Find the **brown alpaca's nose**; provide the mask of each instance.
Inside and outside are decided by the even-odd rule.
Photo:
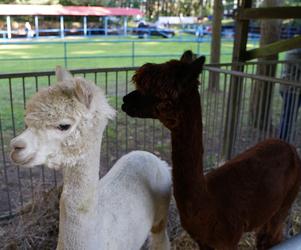
[[[11,144],[11,148],[15,151],[19,152],[25,149],[26,147],[26,143],[24,141],[20,141],[20,140],[18,141],[12,141]]]

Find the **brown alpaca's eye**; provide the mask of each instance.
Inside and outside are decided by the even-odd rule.
[[[61,124],[56,128],[62,131],[64,131],[68,130],[71,126],[70,124]]]

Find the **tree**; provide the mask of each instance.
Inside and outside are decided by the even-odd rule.
[[[49,5],[54,4],[58,4],[59,2],[59,0],[0,0],[0,4],[34,4],[41,5],[46,4],[44,5],[48,4]]]
[[[107,0],[59,0],[59,3],[66,6],[70,5],[85,6],[104,6],[108,5],[109,1]]]
[[[210,63],[219,63],[220,61],[221,38],[221,31],[223,12],[223,6],[222,1],[218,0],[214,0],[213,13],[212,33],[211,48],[211,52]],[[214,72],[211,72],[209,78],[209,89],[213,91],[217,91],[219,88],[219,74]]]
[[[250,111],[251,115],[251,120],[253,127],[258,128],[261,130],[267,131],[271,122],[271,105],[273,88],[273,84],[269,82],[263,81],[257,81],[254,85],[252,90]],[[261,31],[260,46],[266,45],[274,42],[280,40],[281,30],[281,20],[262,20],[260,28]],[[268,63],[269,64],[259,64],[257,70],[257,74],[266,76],[275,77],[277,64],[272,65]],[[264,0],[263,7],[272,7],[279,6],[283,5],[283,0]],[[258,60],[261,61],[270,61],[278,59],[278,54],[275,54]]]

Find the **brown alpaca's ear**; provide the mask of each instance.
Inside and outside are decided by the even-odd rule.
[[[193,70],[193,74],[198,76],[202,71],[203,70],[203,66],[205,62],[206,59],[205,56],[200,56],[200,57],[193,61],[192,66]]]
[[[76,98],[89,109],[93,98],[93,91],[91,87],[83,78],[77,77],[76,79],[75,77],[75,82],[74,93]]]
[[[189,63],[194,62],[192,61],[196,58],[195,57],[191,50],[188,50],[184,52],[180,59],[180,61],[185,63]]]

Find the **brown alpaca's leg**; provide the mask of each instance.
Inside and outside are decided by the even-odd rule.
[[[270,221],[267,224],[260,228],[256,235],[256,246],[258,250],[266,250],[276,245],[282,241],[283,237],[283,233],[284,223],[287,213],[287,212],[283,213],[279,213],[272,217]]]
[[[199,249],[202,250],[238,250],[238,246],[232,247],[225,247],[218,249],[212,248],[203,244],[198,242]]]
[[[292,205],[298,193],[299,189],[299,182],[296,181],[294,185],[288,193],[285,200],[282,205],[282,206],[279,210],[271,219],[268,223],[261,228],[259,230],[256,236],[256,241],[257,249],[259,250],[263,250],[268,249],[276,245],[282,241],[283,239],[284,224],[285,220],[288,215],[290,208]]]
[[[238,246],[232,247],[225,247],[218,249],[212,248],[203,244],[204,243],[198,242],[197,243],[198,245],[200,250],[238,250]]]
[[[200,250],[213,250],[215,249],[207,246],[203,243],[199,241],[197,241],[197,243],[199,247]]]

